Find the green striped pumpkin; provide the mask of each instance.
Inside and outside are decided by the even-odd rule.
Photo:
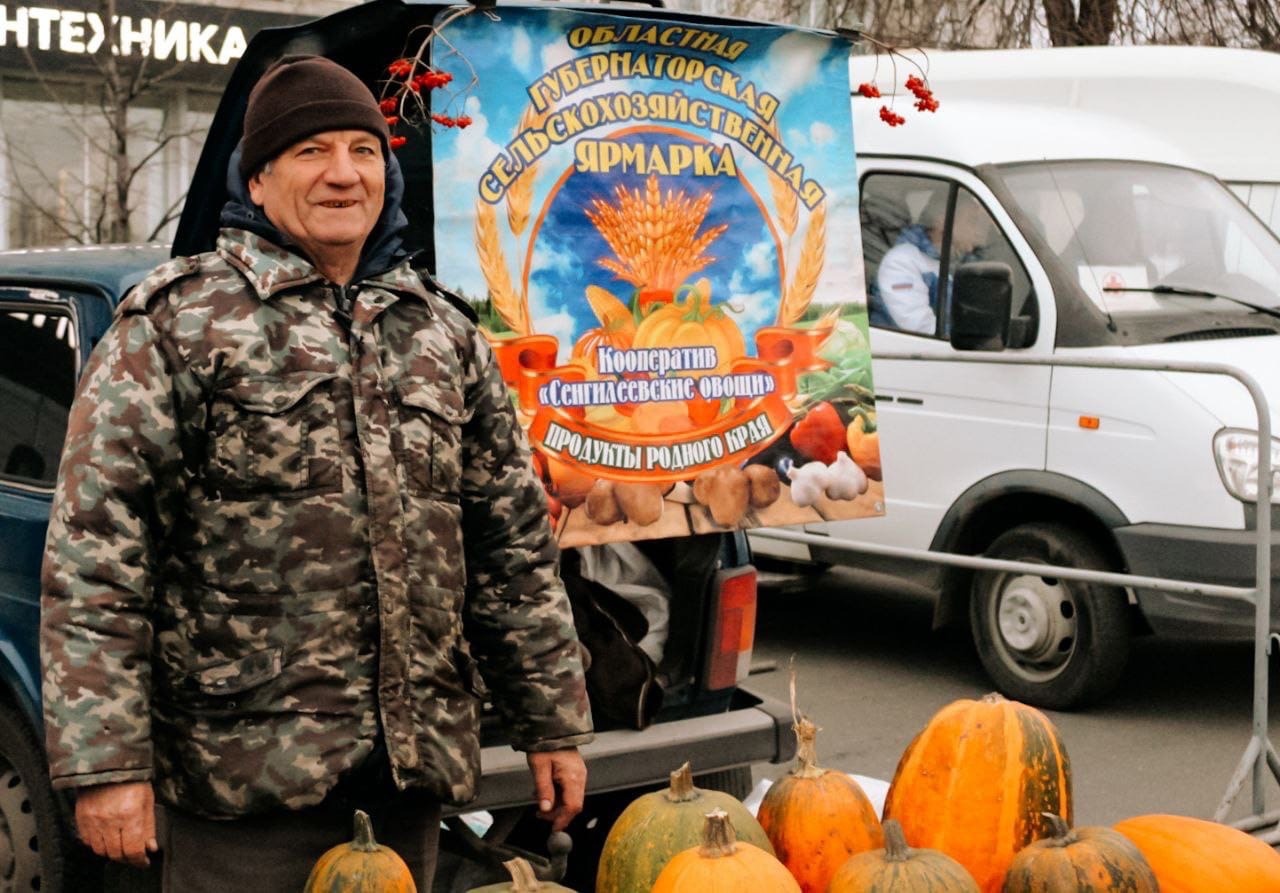
[[[855,855],[847,860],[832,877],[827,893],[978,893],[978,886],[962,865],[940,851],[908,847],[898,820],[890,819],[883,824],[885,847]]]

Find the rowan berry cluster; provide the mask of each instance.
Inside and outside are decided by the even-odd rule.
[[[454,76],[448,71],[425,65],[416,58],[402,58],[389,63],[386,70],[390,77],[386,87],[389,92],[378,104],[390,129],[402,122],[413,125],[417,121],[428,121],[445,128],[465,128],[474,122],[467,114],[452,116],[442,113],[426,113],[422,93],[445,87],[454,81]],[[390,137],[389,146],[393,151],[402,147],[409,141],[406,136],[398,134]]]
[[[862,96],[866,98],[880,98],[882,95],[880,90],[873,84],[869,82],[864,82],[858,86],[857,92]]]
[[[906,119],[901,115],[893,111],[887,106],[881,106],[879,113],[879,118],[891,127],[897,126],[905,124]]]
[[[915,75],[911,75],[907,79],[905,85],[908,91],[912,93],[917,99],[915,106],[917,110],[924,112],[936,112],[939,106],[939,102],[934,96],[931,90],[923,79]]]

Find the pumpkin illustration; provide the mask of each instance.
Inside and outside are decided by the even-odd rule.
[[[1042,712],[992,693],[979,700],[958,700],[940,710],[907,748],[900,761],[886,797],[884,818],[898,818],[906,838],[913,846],[940,850],[964,865],[985,893],[998,893],[1013,856],[1026,845],[1052,833],[1043,813],[1055,813],[1070,823],[1073,817],[1070,763],[1056,728]]]
[[[1114,890],[1123,890],[1129,893],[1159,893],[1160,887],[1150,866],[1135,845],[1116,831],[1105,827],[1085,827],[1072,830],[1061,817],[1051,813],[1044,816],[1052,829],[1051,836],[1031,843],[1014,857],[1004,882],[1003,893],[1046,893],[1057,890],[1072,890],[1078,893],[1107,893]]]
[[[736,830],[737,839],[760,848],[772,856],[772,846],[758,822],[742,804],[728,793],[694,788],[690,767],[687,763],[671,773],[669,789],[643,795],[628,805],[615,822],[606,840],[599,862],[596,887],[597,893],[648,893],[665,865],[675,855],[698,844],[705,830],[706,814],[717,808],[728,814]]]
[[[1112,827],[1137,846],[1153,870],[1162,893],[1257,893],[1280,890],[1280,854],[1265,843],[1240,830],[1214,822],[1178,815],[1144,815],[1123,820]]]
[[[978,886],[962,865],[937,850],[908,848],[900,823],[890,818],[883,825],[885,847],[856,855],[848,859],[835,873],[828,888],[829,893],[978,893]]]
[[[349,843],[340,844],[326,851],[316,862],[304,888],[304,893],[416,893],[416,887],[407,865],[393,850],[375,842],[369,817],[365,812],[357,810],[354,815],[354,839]]]
[[[879,819],[869,799],[857,782],[844,773],[817,767],[815,742],[817,727],[803,716],[795,723],[798,750],[796,767],[771,787],[761,803],[758,819],[773,845],[775,853],[796,879],[804,893],[825,893],[832,876],[851,855],[883,847],[883,837]]]
[[[733,826],[724,810],[716,809],[706,815],[700,845],[684,850],[673,857],[662,870],[652,887],[652,893],[705,893],[710,890],[730,893],[799,893],[800,887],[785,867],[771,854],[751,844],[736,841]]]
[[[723,305],[712,305],[707,285],[707,293],[693,287],[684,299],[657,306],[638,324],[632,344],[633,348],[710,347],[716,351],[716,364],[714,369],[702,370],[704,374],[725,374],[729,372],[732,361],[745,355],[745,341],[736,323],[726,313]]]

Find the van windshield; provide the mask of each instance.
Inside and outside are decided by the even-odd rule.
[[[1250,313],[1255,309],[1280,309],[1280,241],[1215,178],[1187,169],[1136,162],[1074,161],[1003,165],[1001,176],[1020,207],[1041,233],[1072,279],[1108,314]]]

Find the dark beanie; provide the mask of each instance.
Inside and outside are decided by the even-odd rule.
[[[317,133],[336,130],[364,130],[379,136],[385,156],[388,151],[389,129],[377,101],[368,87],[347,69],[326,58],[318,56],[285,56],[266,71],[250,92],[244,122],[240,171],[246,179],[291,145]]]

